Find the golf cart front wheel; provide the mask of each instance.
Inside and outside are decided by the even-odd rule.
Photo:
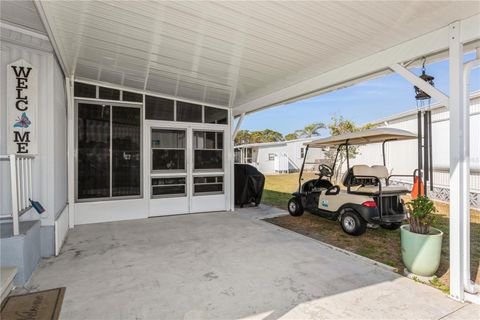
[[[357,236],[361,235],[362,234],[366,231],[367,225],[366,221],[355,212],[351,211],[347,211],[342,215],[341,220],[341,225],[344,232],[350,235]]]
[[[388,223],[386,224],[381,224],[380,226],[385,229],[390,230],[395,230],[399,229],[402,224],[403,223]]]
[[[304,211],[303,207],[298,198],[294,197],[295,198],[291,198],[288,203],[288,210],[291,216],[295,216],[296,217],[301,216],[304,212]]]

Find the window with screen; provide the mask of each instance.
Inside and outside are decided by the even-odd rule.
[[[112,121],[112,196],[123,196],[140,195],[141,191],[140,184],[141,186],[141,146],[141,113],[139,108],[135,108],[119,107],[113,106]]]
[[[176,101],[176,121],[189,122],[202,122],[202,109],[203,109],[201,105],[194,104],[180,101]]]
[[[145,96],[145,118],[152,120],[161,120],[174,121],[174,102],[173,100],[156,97],[150,96]]]
[[[110,132],[110,114],[111,110],[110,106],[84,104],[80,104],[78,110],[78,136],[77,149],[78,153],[77,172],[78,177],[77,194],[79,199],[103,198],[110,196],[110,145],[111,141]]]
[[[186,177],[170,177],[168,178],[152,178],[151,182],[152,190],[152,198],[162,197],[181,196],[186,196]]]
[[[120,100],[120,90],[104,87],[99,87],[99,99],[112,100]]]
[[[141,112],[139,108],[135,108],[96,104],[78,103],[77,117],[77,199],[81,200],[117,197],[141,196]]]
[[[223,109],[205,106],[204,108],[205,118],[205,123],[218,124],[228,124],[228,114],[227,110]]]
[[[151,136],[152,161],[151,170],[154,172],[158,171],[179,172],[184,172],[186,165],[186,134],[185,130],[163,129],[152,129]]]
[[[77,97],[92,98],[96,98],[96,93],[97,87],[94,85],[87,84],[79,82],[75,82],[74,85],[74,96]]]
[[[194,170],[208,170],[212,171],[219,170],[223,170],[223,132],[207,131],[194,131],[193,137],[194,149]]]
[[[127,91],[123,91],[122,94],[122,99],[123,101],[136,102],[143,102],[143,95],[141,94]]]
[[[223,176],[206,176],[204,177],[195,177],[194,180],[194,194],[196,195],[207,194],[218,194],[223,193]]]

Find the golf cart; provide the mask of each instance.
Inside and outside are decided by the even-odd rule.
[[[411,191],[402,186],[391,185],[390,181],[391,177],[410,177],[414,179],[418,171],[417,168],[411,175],[390,175],[385,165],[385,142],[412,139],[417,139],[417,135],[404,130],[389,128],[376,128],[359,132],[350,133],[319,139],[305,144],[306,149],[299,179],[299,189],[288,202],[288,211],[293,216],[301,216],[305,210],[325,218],[340,221],[342,228],[347,234],[357,236],[363,234],[368,226],[380,226],[386,229],[394,230],[400,227],[402,221],[406,219],[406,211],[401,196]],[[309,148],[336,147],[337,151],[333,166],[320,164],[318,168],[318,178],[306,181],[302,184],[305,165]],[[382,142],[383,165],[358,165],[350,166],[350,162],[348,150],[351,145],[362,145]],[[346,155],[347,170],[340,181],[345,188],[332,184],[332,178],[337,160],[343,148]]]

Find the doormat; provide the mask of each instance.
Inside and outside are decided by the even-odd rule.
[[[57,320],[59,317],[66,287],[57,288],[20,295],[11,296],[7,297],[1,307],[0,318],[4,320]]]

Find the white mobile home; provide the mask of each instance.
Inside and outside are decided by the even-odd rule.
[[[430,194],[435,199],[448,202],[450,198],[449,177],[450,160],[449,155],[449,115],[448,108],[441,104],[431,105],[432,117],[432,139],[433,183],[434,189]],[[480,93],[475,91],[470,97],[470,177],[469,181],[470,187],[470,203],[472,207],[480,208]],[[417,167],[417,140],[409,140],[385,145],[386,163],[392,174],[411,174]],[[372,122],[377,125],[407,130],[411,132],[417,132],[417,110],[413,110]],[[381,144],[373,144],[360,147],[358,156],[352,160],[353,164],[367,163],[372,164],[381,164],[383,160],[381,156]],[[401,183],[411,187],[414,183],[409,179],[399,177],[395,179],[397,183]]]
[[[143,290],[145,282],[137,282],[129,278],[148,273],[159,277],[171,266],[167,256],[161,267],[150,264],[155,255],[143,255],[144,244],[152,239],[143,235],[149,225],[164,223],[150,217],[213,211],[234,211],[233,191],[234,137],[247,113],[317,95],[395,72],[450,108],[450,190],[452,215],[450,222],[450,295],[460,301],[480,299],[466,291],[463,267],[469,264],[467,250],[465,180],[469,178],[469,134],[462,131],[469,120],[464,114],[462,98],[470,70],[479,63],[477,59],[464,65],[463,54],[480,47],[480,10],[477,3],[425,2],[283,2],[51,1],[30,1],[1,1],[0,173],[1,245],[1,267],[16,267],[16,281],[21,284],[27,281],[42,256],[57,255],[69,230],[77,226],[102,222],[115,222],[114,227],[136,221],[115,223],[121,220],[141,220],[138,229],[116,233],[129,245],[127,235],[139,235],[141,245],[130,251],[133,263],[143,260],[144,268],[126,275],[126,264],[111,272],[121,284],[114,289],[134,284],[122,292],[132,294],[120,301],[104,287],[110,285],[104,278],[111,269],[102,272],[88,259],[67,269],[77,291],[66,290],[71,318],[134,318],[141,313],[146,318],[180,318],[185,314],[148,314],[153,307],[190,306],[189,302],[163,305]],[[418,78],[407,69],[421,65],[422,56],[431,61],[448,58],[450,65],[448,96]],[[156,248],[178,248],[172,255],[183,256],[184,235],[200,230],[203,238],[213,234],[202,230],[210,223],[192,223],[192,230],[178,229],[164,237],[155,229]],[[79,227],[69,240],[79,246],[81,241],[74,237],[99,225]],[[288,310],[281,303],[269,302],[261,306],[270,310]],[[46,210],[40,215],[33,209],[29,199],[39,201]],[[250,315],[242,311],[236,314],[214,314],[221,318],[240,318]],[[229,255],[241,249],[236,238],[230,242]],[[208,280],[221,278],[208,269],[200,272]],[[43,286],[48,286],[58,279],[51,271]],[[64,262],[71,263],[74,254],[64,252]],[[237,235],[237,229],[232,225],[227,236]],[[110,231],[99,227],[98,238]],[[212,243],[224,245],[222,240],[208,242],[207,251]],[[199,215],[186,217],[183,221],[191,222]],[[258,229],[241,227],[238,233]],[[106,241],[105,248],[112,246],[113,237]],[[231,216],[221,214],[219,219],[224,222]],[[103,287],[97,290],[91,288],[99,282]],[[345,278],[359,278],[347,272]],[[251,298],[244,310],[251,310]],[[102,306],[108,306],[107,313],[101,313]],[[175,274],[184,277],[190,270]],[[240,118],[234,129],[234,117]],[[65,286],[59,279],[56,286]]]
[[[247,144],[235,146],[235,162],[240,163],[245,163],[253,165],[261,172],[265,174],[286,173],[301,171],[300,170],[302,166],[305,154],[305,147],[304,143],[310,142],[313,138],[294,139],[293,140],[267,143],[259,143]],[[319,150],[315,150],[315,158],[320,160],[323,156],[322,152]],[[313,170],[315,166],[315,163],[309,163],[305,165],[305,170]]]

